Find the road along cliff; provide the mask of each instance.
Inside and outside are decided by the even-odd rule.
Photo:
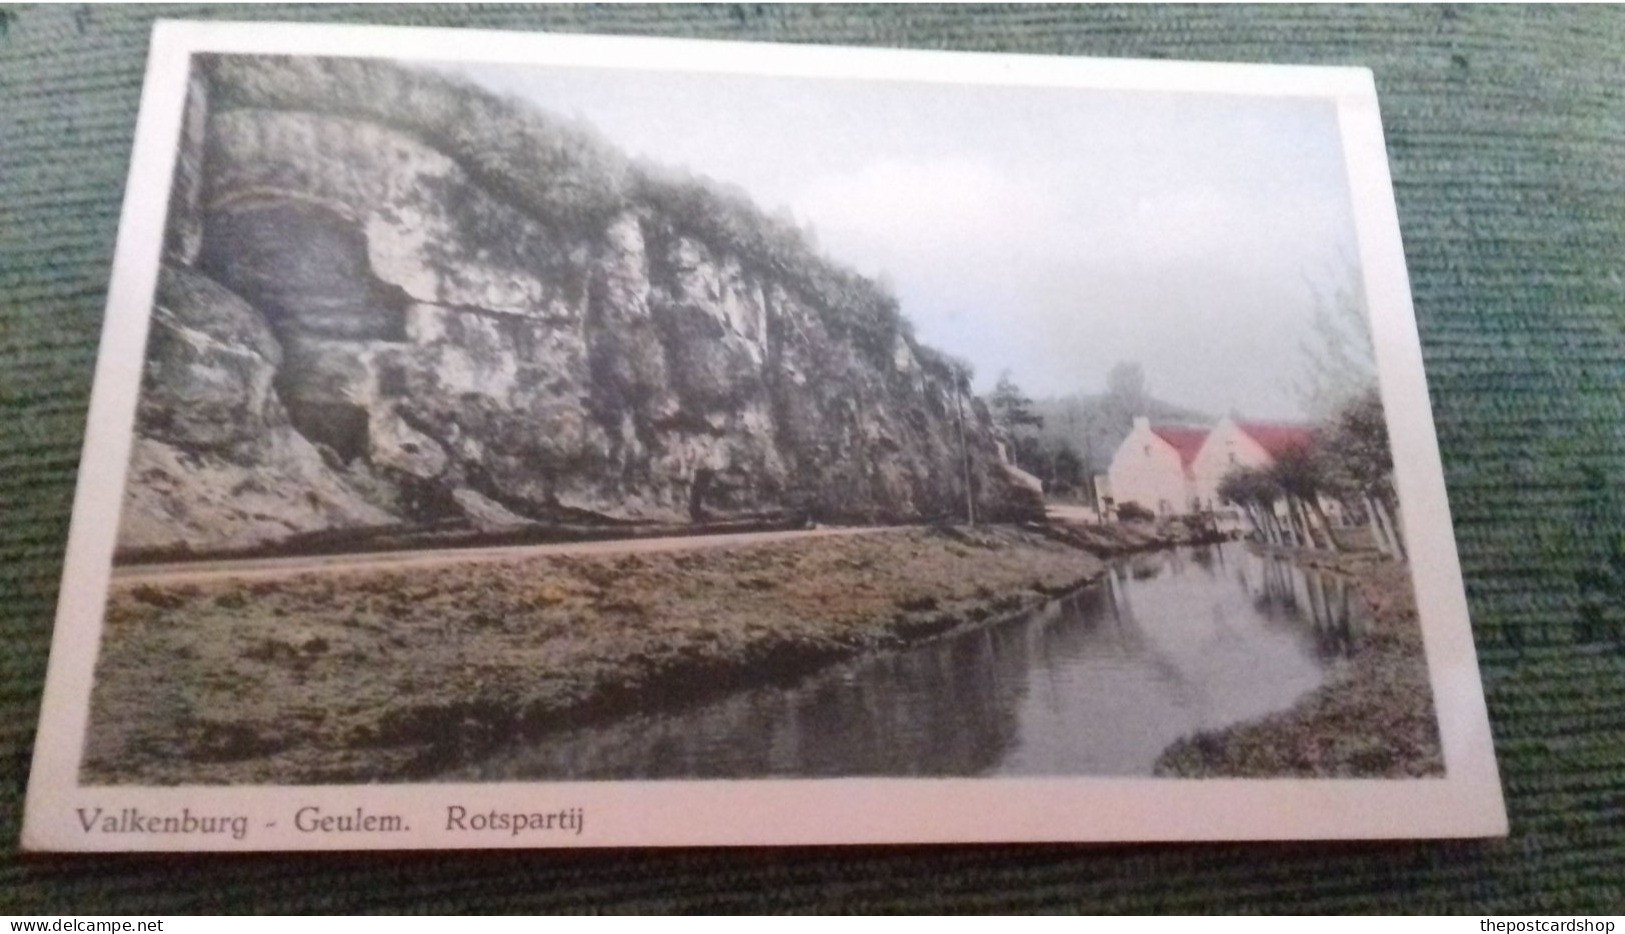
[[[535,528],[678,526],[785,516],[835,523],[902,523],[961,517],[972,507],[985,522],[1041,518],[1041,502],[1001,467],[992,421],[961,367],[915,340],[895,301],[882,287],[819,256],[802,230],[766,215],[736,190],[629,160],[592,130],[450,78],[374,60],[206,56],[196,59],[179,147],[119,542],[122,558],[247,553],[330,533],[454,527],[499,535]]]

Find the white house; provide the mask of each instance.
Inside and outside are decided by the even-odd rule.
[[[1193,511],[1198,493],[1192,467],[1209,433],[1206,429],[1183,426],[1152,426],[1147,417],[1136,417],[1130,433],[1117,450],[1107,473],[1110,490],[1116,506],[1134,502],[1160,515],[1177,515]]]
[[[1269,468],[1282,455],[1294,449],[1305,450],[1313,443],[1313,431],[1306,426],[1284,423],[1239,420],[1226,416],[1218,421],[1208,435],[1192,465],[1194,496],[1200,508],[1211,510],[1223,505],[1217,489],[1227,473],[1238,468]]]
[[[1160,515],[1178,515],[1201,511],[1222,511],[1227,505],[1217,492],[1226,474],[1237,468],[1267,468],[1292,449],[1306,449],[1313,443],[1313,430],[1305,425],[1236,419],[1226,415],[1210,429],[1185,426],[1152,426],[1146,417],[1135,418],[1133,429],[1115,453],[1107,477],[1115,506],[1132,501]],[[1336,501],[1323,497],[1319,499],[1323,511],[1337,520],[1339,511]]]

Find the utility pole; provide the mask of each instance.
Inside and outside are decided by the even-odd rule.
[[[1093,457],[1093,436],[1086,434],[1084,442],[1085,447],[1084,458],[1084,484],[1085,494],[1088,498],[1097,515],[1101,515],[1101,505],[1099,492],[1096,482],[1096,476]]]
[[[962,375],[955,372],[955,396],[959,441],[961,449],[963,473],[965,488],[967,516],[968,524],[974,528],[976,521],[973,490],[971,484],[971,469],[965,427],[961,387]]]
[[[1077,439],[1076,423],[1077,419],[1077,402],[1075,398],[1068,398],[1067,403],[1067,409],[1068,429],[1065,442],[1076,454],[1076,449],[1071,447]],[[1083,470],[1084,477],[1079,478],[1081,490],[1076,488],[1071,492],[1074,499],[1080,494],[1089,497],[1092,481],[1092,465],[1086,461]],[[1085,448],[1089,447],[1086,441]]]

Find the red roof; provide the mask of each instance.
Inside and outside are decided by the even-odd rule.
[[[1209,433],[1208,429],[1179,426],[1152,426],[1150,431],[1176,449],[1180,457],[1182,467],[1188,470],[1199,452]]]
[[[1305,425],[1237,420],[1236,424],[1246,434],[1259,444],[1273,458],[1278,458],[1287,451],[1308,449],[1312,444],[1314,439],[1313,429]]]

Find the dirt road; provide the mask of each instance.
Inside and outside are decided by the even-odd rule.
[[[326,555],[115,566],[112,575],[113,584],[199,582],[220,579],[280,578],[303,573],[340,573],[489,562],[555,555],[635,554],[743,546],[821,537],[861,535],[888,531],[894,527],[835,527],[804,530],[773,531],[560,543]]]

